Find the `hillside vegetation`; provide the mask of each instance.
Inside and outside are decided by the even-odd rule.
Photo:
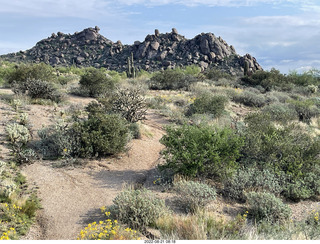
[[[241,76],[234,76],[213,68],[203,71],[197,66],[189,66],[150,73],[138,71],[135,78],[127,78],[127,74],[101,68],[53,67],[43,64],[22,64],[18,66],[12,63],[0,62],[0,91],[2,134],[0,165],[0,239],[21,239],[36,219],[41,203],[36,191],[29,186],[28,175],[21,174],[21,168],[36,162],[52,162],[52,166],[64,170],[85,167],[88,162],[102,162],[121,156],[129,152],[132,142],[153,136],[146,128],[146,116],[152,111],[171,123],[167,126],[157,124],[164,134],[160,140],[163,150],[159,151],[159,161],[155,167],[150,163],[151,173],[144,179],[118,192],[111,205],[101,206],[101,213],[93,223],[86,225],[74,235],[74,239],[262,239],[320,239],[319,207],[320,179],[320,71],[314,70],[301,74],[293,72],[285,76],[275,69],[268,71],[261,70]],[[34,132],[27,105],[53,107],[53,119]],[[84,108],[69,103],[70,96],[80,99],[91,98]],[[298,208],[305,202],[312,204],[304,211]]]

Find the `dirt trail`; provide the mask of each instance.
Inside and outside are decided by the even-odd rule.
[[[150,112],[143,124],[144,128],[149,131],[149,136],[143,136],[142,139],[134,140],[130,143],[130,150],[126,153],[115,158],[109,158],[98,161],[88,161],[87,165],[81,168],[74,168],[70,169],[62,168],[53,168],[51,161],[39,161],[31,165],[26,166],[21,170],[27,177],[29,184],[33,184],[38,187],[38,193],[43,208],[39,213],[36,225],[33,226],[28,234],[24,239],[46,239],[50,240],[65,239],[75,239],[80,230],[86,226],[90,222],[97,221],[100,211],[99,207],[111,205],[114,198],[122,189],[124,184],[132,184],[145,182],[151,169],[156,165],[159,158],[159,152],[163,146],[158,142],[164,133],[161,127],[165,122],[161,117]]]

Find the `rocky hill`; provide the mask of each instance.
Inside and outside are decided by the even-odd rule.
[[[153,71],[165,68],[171,68],[188,65],[197,64],[203,69],[214,66],[230,73],[237,74],[243,73],[243,69],[246,59],[251,72],[263,69],[257,62],[255,58],[248,54],[242,57],[237,54],[233,46],[229,46],[221,37],[217,37],[211,33],[202,33],[191,39],[187,39],[180,35],[174,27],[171,33],[162,34],[156,29],[154,35],[147,35],[143,42],[135,41],[133,45],[123,45],[121,41],[113,42],[99,34],[99,27],[94,28],[88,28],[74,34],[54,33],[48,38],[41,40],[32,48],[27,50],[0,56],[2,60],[21,62],[43,62],[55,66],[59,65],[63,66],[70,65],[84,66],[105,67],[111,70],[123,71],[127,69],[127,58],[133,54],[135,67],[141,70]]]

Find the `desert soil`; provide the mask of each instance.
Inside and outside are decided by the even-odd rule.
[[[42,209],[38,211],[36,222],[31,228],[28,234],[22,238],[28,240],[65,240],[76,239],[78,234],[88,223],[101,220],[100,207],[112,205],[112,201],[123,188],[128,185],[144,185],[161,197],[168,196],[155,189],[152,183],[156,176],[155,166],[159,163],[160,152],[163,147],[158,140],[164,135],[164,126],[168,124],[168,121],[150,110],[142,124],[144,132],[141,139],[131,141],[128,151],[119,156],[97,160],[87,160],[82,166],[57,168],[52,161],[39,161],[22,167],[22,173],[26,176],[30,188],[36,188],[41,201]],[[63,107],[56,108],[52,106],[30,105],[24,106],[24,111],[28,113],[33,134],[36,138],[37,131],[42,127],[53,123],[56,115],[71,105],[84,106],[89,103],[91,99],[68,96],[68,104]],[[4,129],[5,125],[15,116],[14,110],[0,99],[0,140],[1,160],[8,160],[9,154]],[[306,211],[319,207],[319,202],[305,201],[297,204],[289,204],[293,210],[294,218],[298,219],[304,216]],[[220,198],[213,208],[223,215],[236,215],[238,210],[242,208],[238,203],[233,206],[228,205]],[[10,90],[0,89],[0,94],[10,94]]]

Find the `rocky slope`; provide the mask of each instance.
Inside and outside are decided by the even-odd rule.
[[[154,35],[147,35],[143,42],[135,41],[133,45],[123,45],[121,41],[113,42],[99,34],[99,27],[88,28],[74,34],[54,33],[48,38],[41,40],[32,48],[27,50],[0,56],[2,60],[21,62],[44,62],[53,66],[62,65],[69,65],[105,67],[111,70],[123,71],[127,69],[127,59],[133,52],[135,67],[142,70],[153,71],[165,68],[171,68],[188,65],[197,64],[203,69],[214,66],[234,74],[243,73],[243,68],[246,59],[249,64],[249,68],[252,72],[263,69],[257,62],[255,58],[248,54],[242,57],[237,54],[233,46],[229,46],[221,37],[217,37],[211,33],[202,33],[191,39],[187,39],[180,35],[174,27],[171,33],[162,34],[156,29]]]

